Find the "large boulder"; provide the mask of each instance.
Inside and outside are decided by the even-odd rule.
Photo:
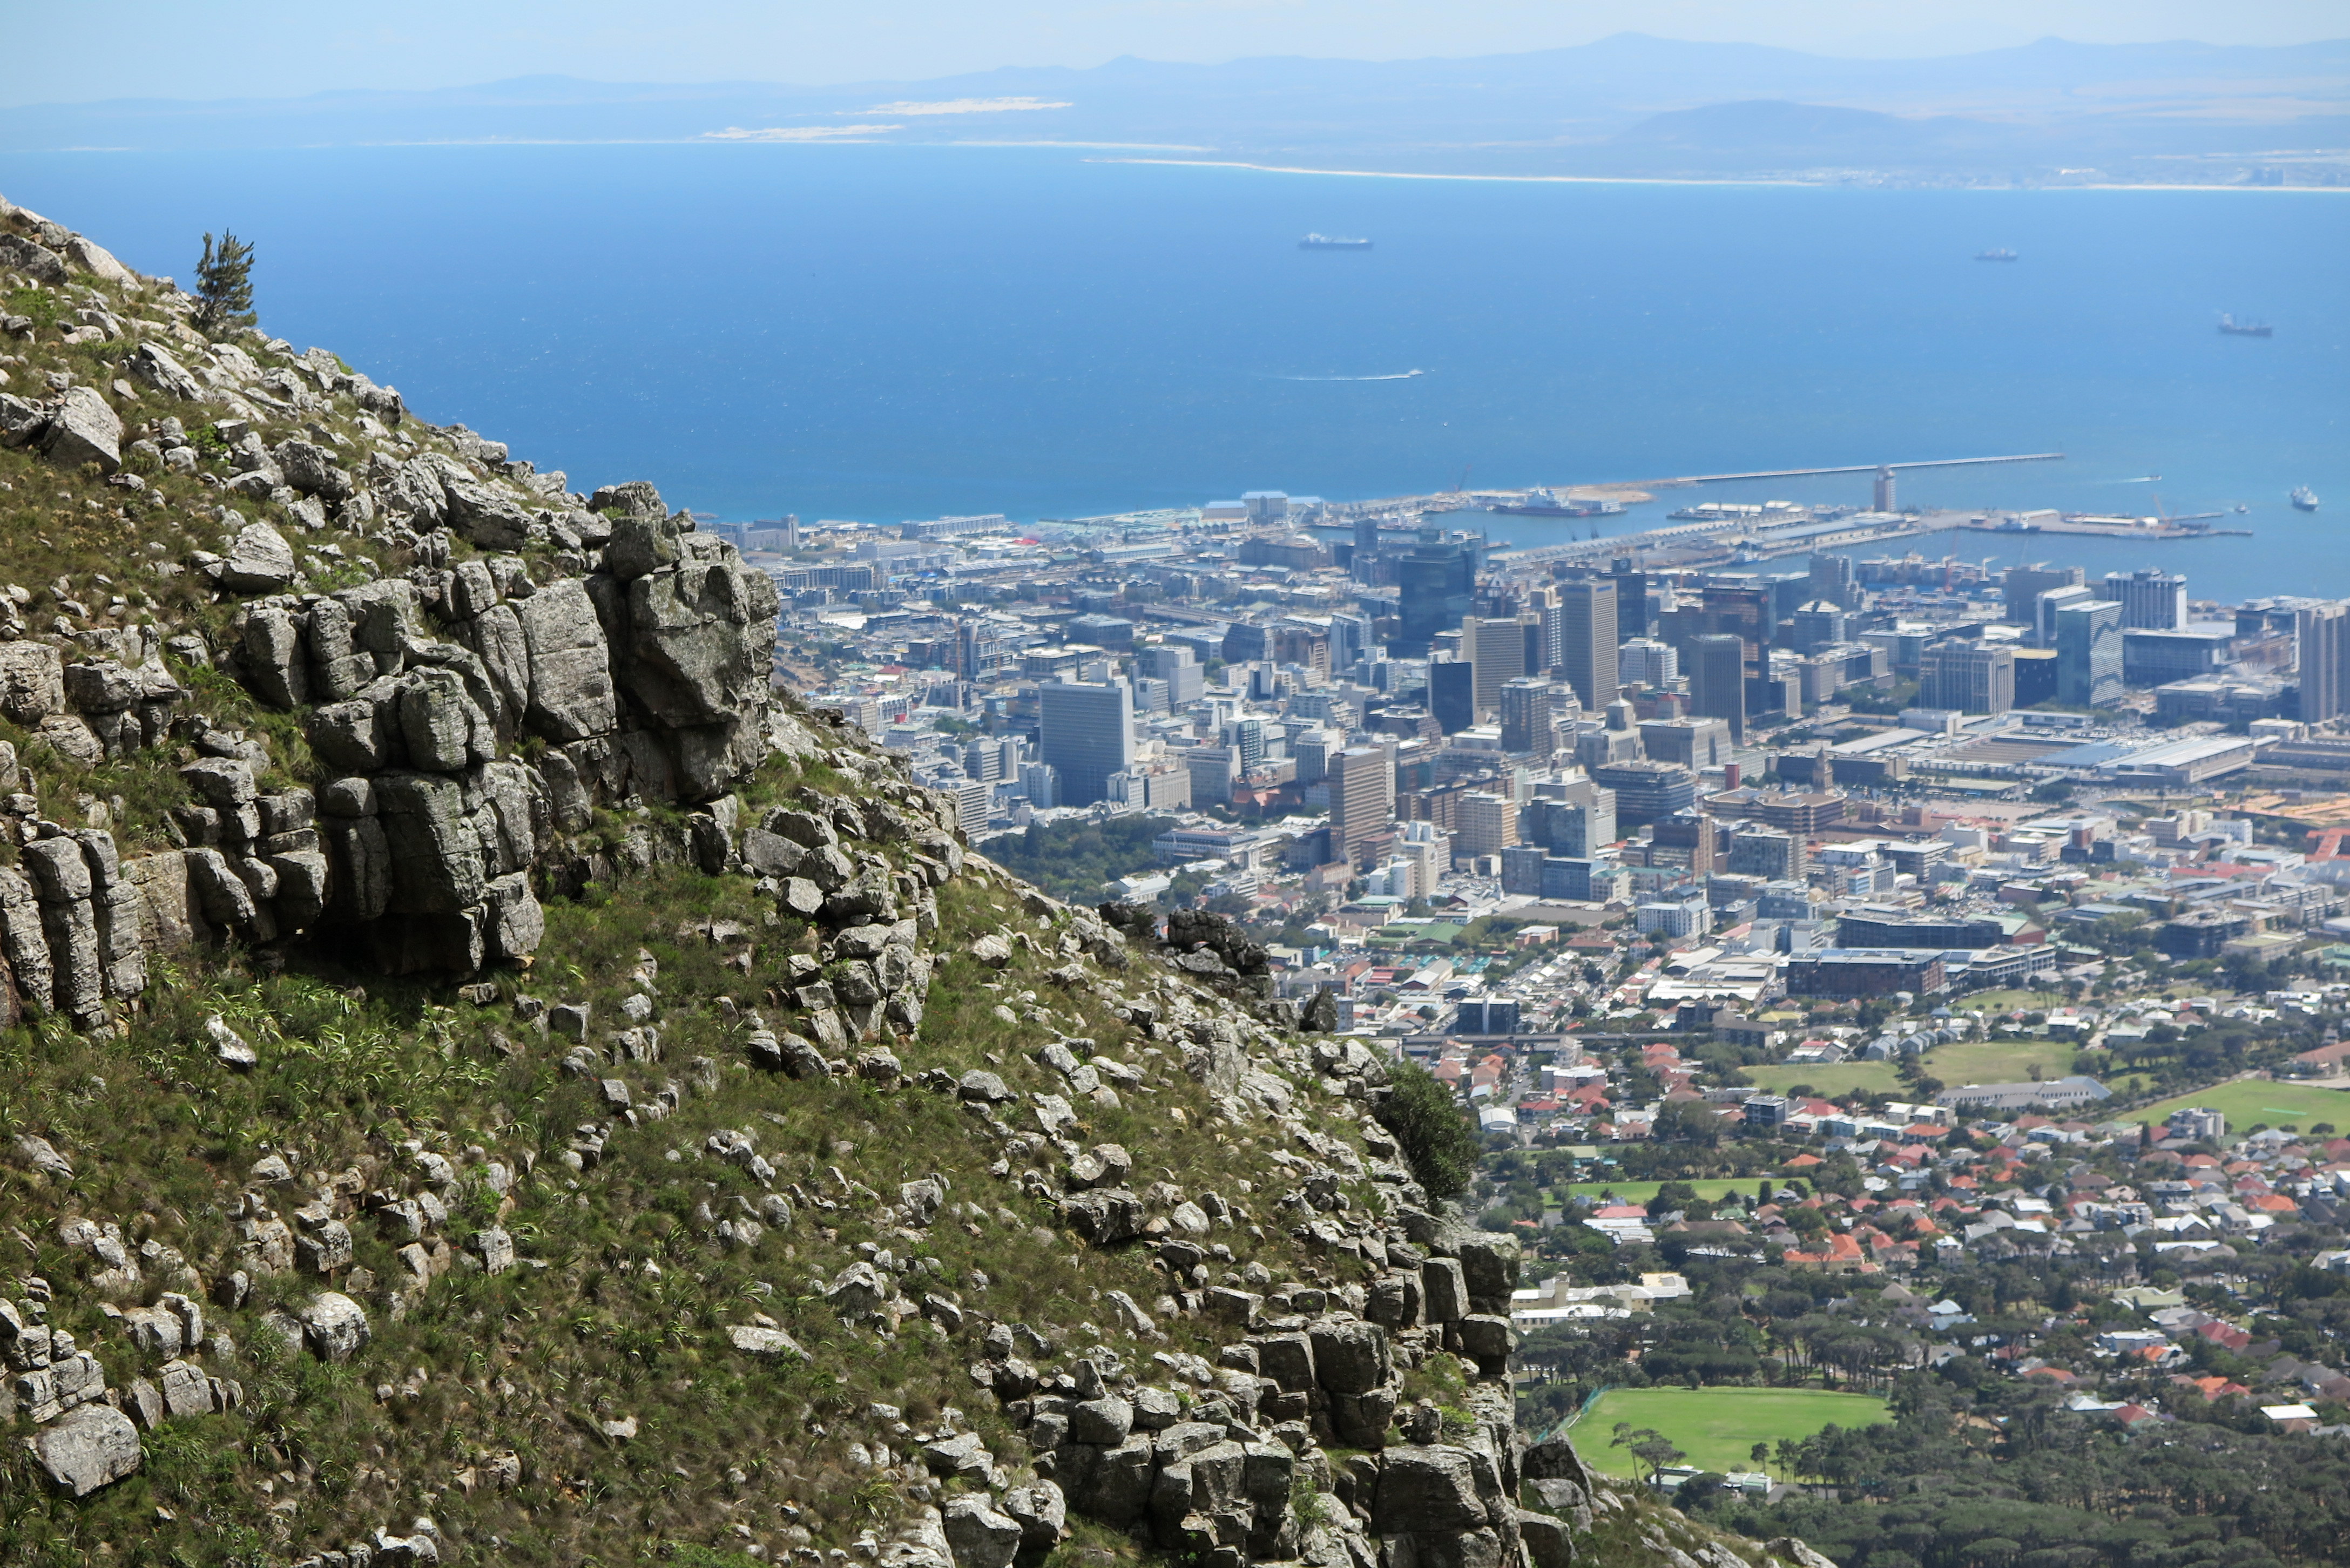
[[[142,343],[125,359],[125,367],[132,376],[171,397],[191,401],[201,400],[203,389],[192,375],[168,351],[157,344]]]
[[[395,770],[374,781],[378,816],[386,842],[392,881],[387,909],[394,914],[452,914],[480,902],[487,884],[482,841],[465,811],[464,788],[453,778]]]
[[[299,1314],[305,1339],[314,1353],[327,1361],[345,1361],[368,1343],[372,1334],[367,1315],[358,1303],[338,1292],[325,1292],[315,1298]]]
[[[698,558],[636,577],[628,587],[628,635],[622,675],[630,695],[655,722],[673,729],[733,723],[764,708],[768,692],[779,598],[771,577],[747,568],[729,552],[718,559]]]
[[[106,281],[135,290],[142,286],[135,274],[108,251],[84,236],[77,234],[69,236],[64,247],[65,257],[76,266]]]
[[[668,515],[667,508],[656,487],[648,481],[630,481],[598,488],[588,499],[589,511],[611,516],[615,519],[665,520]]]
[[[94,1403],[79,1406],[37,1431],[26,1443],[33,1456],[54,1484],[78,1499],[137,1471],[143,1457],[137,1430],[130,1417],[109,1405]]]
[[[1321,1386],[1335,1395],[1362,1395],[1387,1383],[1393,1375],[1386,1331],[1375,1323],[1336,1316],[1316,1321],[1310,1329],[1315,1375]]]
[[[44,718],[64,711],[67,705],[62,659],[57,649],[42,642],[21,640],[0,643],[0,714],[23,726],[36,726]]]
[[[280,442],[270,453],[284,473],[287,485],[297,491],[334,504],[348,498],[356,489],[352,474],[336,463],[332,451],[309,441],[291,439]]]
[[[1009,1568],[1022,1543],[1024,1532],[1021,1523],[995,1509],[989,1498],[983,1493],[949,1497],[941,1509],[944,1529],[956,1568]]]
[[[617,712],[610,652],[593,602],[579,579],[568,579],[547,586],[512,606],[521,624],[527,654],[529,689],[526,724],[535,732],[560,744],[608,734],[617,726]]]
[[[1480,1495],[1473,1457],[1469,1449],[1450,1445],[1398,1446],[1385,1450],[1371,1524],[1374,1533],[1383,1536],[1462,1531],[1481,1528],[1488,1522],[1487,1506]]]
[[[291,585],[298,573],[292,548],[276,528],[265,523],[256,522],[246,525],[236,535],[220,573],[221,585],[235,592],[254,594],[276,593]]]
[[[121,420],[95,389],[77,385],[67,389],[51,413],[42,449],[52,461],[71,468],[94,461],[108,474],[120,468]]]
[[[56,253],[32,240],[6,233],[0,233],[0,268],[22,273],[37,282],[54,286],[64,285],[68,278],[68,270],[64,260]]]

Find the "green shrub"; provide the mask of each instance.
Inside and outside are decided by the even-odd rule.
[[[1415,1064],[1405,1063],[1394,1069],[1393,1091],[1377,1113],[1378,1121],[1396,1137],[1415,1177],[1434,1199],[1452,1198],[1465,1189],[1481,1157],[1480,1143],[1451,1090]]]

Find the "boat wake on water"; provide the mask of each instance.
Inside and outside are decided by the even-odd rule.
[[[1428,373],[1423,369],[1414,369],[1403,372],[1364,376],[1278,376],[1274,379],[1299,382],[1363,382],[1395,381],[1419,378]]]

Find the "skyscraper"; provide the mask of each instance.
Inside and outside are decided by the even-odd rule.
[[[2126,628],[2170,629],[2185,626],[2188,620],[2186,577],[2152,569],[2141,569],[2128,574],[2108,572],[2104,580],[2104,597],[2122,606],[2122,625]]]
[[[2002,593],[2007,622],[2034,625],[2037,614],[2035,601],[2040,594],[2057,588],[2084,586],[2085,571],[2079,566],[2054,567],[2039,564],[2008,568],[2002,578]]]
[[[1474,701],[1480,722],[1497,712],[1502,685],[1524,675],[1525,632],[1523,624],[1515,619],[1471,618],[1461,621],[1463,655],[1474,665]]]
[[[1472,726],[1476,722],[1475,697],[1475,666],[1465,659],[1432,660],[1428,667],[1429,707],[1440,732],[1448,735]]]
[[[1690,640],[1687,663],[1692,715],[1727,721],[1733,744],[1744,745],[1746,738],[1745,678],[1745,641],[1732,633],[1700,634]]]
[[[2298,607],[2294,618],[2300,701],[2298,718],[2304,723],[2320,723],[2350,713],[2350,602],[2334,601]]]
[[[1560,617],[1559,669],[1586,712],[1602,711],[1618,695],[1617,641],[1618,580],[1604,578],[1571,578],[1557,584]]]
[[[1388,749],[1382,745],[1348,748],[1328,758],[1326,777],[1329,790],[1331,848],[1334,854],[1351,864],[1358,864],[1369,841],[1386,835],[1393,815],[1393,763]]]
[[[1200,700],[1204,691],[1204,671],[1189,648],[1164,645],[1139,649],[1136,658],[1141,673],[1168,683],[1171,708],[1180,710]]]
[[[1616,614],[1619,637],[1648,636],[1652,625],[1648,593],[1648,574],[1634,567],[1629,557],[1618,557],[1612,562],[1607,576],[1616,589]]]
[[[1466,794],[1461,802],[1461,823],[1455,837],[1456,851],[1462,856],[1497,856],[1518,843],[1516,803],[1511,795],[1499,793],[1479,792]]]
[[[1043,684],[1039,689],[1042,760],[1055,769],[1061,782],[1061,799],[1067,805],[1087,805],[1107,798],[1108,774],[1127,768],[1133,760],[1132,693],[1127,685],[1058,681]]]
[[[2012,649],[1955,639],[1931,644],[1922,650],[1919,703],[1922,707],[1978,714],[1994,714],[2008,711],[2015,705],[2015,659]]]
[[[1502,731],[1502,748],[1506,753],[1547,757],[1557,746],[1556,722],[1552,685],[1545,678],[1528,676],[1503,682],[1499,694],[1499,714]]]
[[[1810,585],[1804,596],[1811,600],[1826,600],[1847,609],[1854,607],[1857,597],[1852,562],[1848,556],[1822,554],[1812,556],[1809,565]]]
[[[1583,779],[1568,784],[1536,784],[1534,795],[1521,811],[1519,828],[1521,842],[1540,846],[1555,855],[1589,858],[1617,839],[1615,792]]]
[[[1809,654],[1823,646],[1843,642],[1847,639],[1848,623],[1845,608],[1832,601],[1822,599],[1809,602],[1796,608],[1792,617],[1792,646],[1799,653]]]
[[[2058,657],[2058,701],[2068,706],[2104,707],[2117,701],[2123,694],[2121,605],[2108,600],[2086,600],[2064,605],[2055,611],[2055,645]]]
[[[1397,578],[1399,588],[1399,630],[1393,646],[1397,654],[1406,657],[1424,657],[1436,633],[1459,627],[1471,607],[1482,552],[1475,541],[1448,540],[1440,528],[1421,529],[1418,544],[1397,561]]]
[[[2076,584],[2042,591],[2035,599],[2033,618],[2035,640],[2040,647],[2053,649],[2057,646],[2058,612],[2069,606],[2098,602],[2095,589]]]
[[[1638,684],[1653,691],[1661,690],[1678,679],[1679,670],[1678,652],[1669,645],[1650,639],[1639,638],[1626,642],[1617,649],[1619,680],[1625,685]]]

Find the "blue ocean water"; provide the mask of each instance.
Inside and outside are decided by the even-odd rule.
[[[721,515],[900,519],[972,511],[1064,518],[1276,488],[1335,497],[2055,450],[2064,463],[1904,475],[1905,502],[2191,514],[2246,504],[2254,537],[2168,545],[1957,536],[1960,555],[2184,568],[2198,597],[2350,588],[2350,199],[2320,192],[1898,191],[1345,178],[1139,163],[1064,149],[732,146],[392,147],[202,157],[96,152],[0,157],[0,192],[101,238],[142,270],[188,275],[202,232],[227,225],[257,243],[265,321],[398,385],[424,418],[465,422],[588,485],[649,477],[675,503]],[[1858,477],[1717,487],[1722,499],[1866,500]],[[1535,544],[1590,526],[1497,517],[1496,534]],[[1307,230],[1374,237],[1370,253],[1298,251]],[[2273,321],[2272,340],[2219,336],[2220,311]],[[2330,502],[2312,518],[2283,503],[2303,483]],[[1646,526],[1686,492],[1611,526]],[[2022,253],[2012,265],[1971,260],[1994,245]]]

